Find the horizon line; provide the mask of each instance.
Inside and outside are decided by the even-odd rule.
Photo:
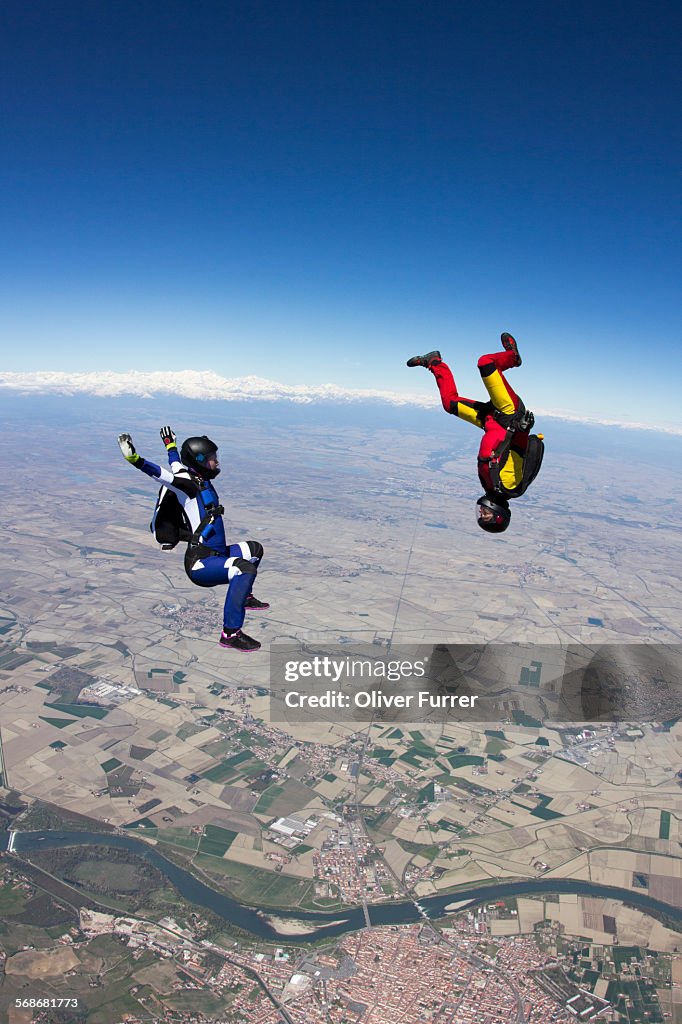
[[[334,384],[310,385],[288,385],[258,376],[226,378],[210,370],[158,371],[131,370],[127,372],[111,371],[6,371],[0,372],[0,389],[17,392],[26,397],[49,394],[117,398],[127,396],[150,399],[166,394],[189,399],[212,401],[288,401],[298,405],[326,402],[383,402],[395,406],[411,406],[424,409],[438,408],[433,396],[418,393],[341,387]],[[609,426],[624,429],[656,432],[674,436],[682,436],[682,426],[664,426],[627,420],[576,414],[567,411],[536,408],[536,414],[548,418],[594,426]]]

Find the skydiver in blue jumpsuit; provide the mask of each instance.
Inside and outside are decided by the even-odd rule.
[[[170,470],[166,470],[143,458],[136,452],[130,434],[120,434],[118,440],[122,453],[128,462],[162,484],[151,528],[158,540],[166,547],[174,547],[178,540],[186,540],[185,569],[191,581],[197,585],[209,587],[227,583],[228,588],[224,606],[224,623],[219,643],[223,647],[245,652],[256,651],[262,644],[241,631],[246,611],[266,609],[270,605],[255,598],[251,592],[263,553],[263,546],[256,540],[227,545],[222,515],[223,509],[212,481],[220,472],[216,446],[207,436],[187,438],[178,454],[175,435],[168,425],[159,431],[167,451]]]

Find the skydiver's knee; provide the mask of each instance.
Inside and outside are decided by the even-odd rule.
[[[496,368],[496,364],[493,358],[489,355],[485,355],[479,358],[477,365],[481,376],[486,377],[493,373]]]
[[[251,560],[259,563],[263,557],[264,551],[263,545],[255,541],[250,540],[245,543],[247,543],[250,553]]]
[[[240,574],[256,576],[257,572],[257,566],[250,561],[244,558],[236,558],[232,563],[234,568],[237,569]]]

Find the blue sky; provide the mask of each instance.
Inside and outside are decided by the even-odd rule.
[[[259,375],[290,383],[429,390],[431,378],[403,366],[413,353],[439,347],[456,369],[462,393],[479,394],[475,358],[495,347],[500,330],[512,330],[523,344],[524,366],[513,382],[529,404],[598,416],[642,419],[642,394],[663,425],[682,425],[679,385],[679,81],[677,45],[682,19],[678,3],[557,3],[301,2],[85,2],[24,4],[10,0],[0,11],[0,87],[3,97],[0,173],[0,329],[8,343],[0,370],[212,369],[226,376]]]

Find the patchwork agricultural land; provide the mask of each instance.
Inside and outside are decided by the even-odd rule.
[[[680,533],[659,524],[650,505],[614,495],[604,515],[588,514],[555,465],[547,466],[548,506],[529,494],[513,542],[491,547],[466,516],[475,494],[470,450],[438,453],[420,434],[387,426],[366,437],[358,427],[250,422],[248,435],[258,466],[237,448],[219,488],[234,539],[258,538],[267,549],[255,591],[272,606],[244,627],[264,643],[261,653],[242,659],[217,647],[223,592],[191,587],[178,552],[160,552],[147,528],[155,487],[119,459],[113,437],[130,422],[123,409],[106,417],[76,464],[40,463],[40,424],[6,489],[9,506],[21,508],[24,473],[38,473],[48,499],[31,511],[32,539],[15,568],[22,530],[5,549],[0,604],[0,809],[6,850],[0,863],[0,947],[4,952],[2,1007],[30,989],[57,999],[67,976],[93,1024],[145,1018],[253,1021],[340,1021],[356,1003],[361,1024],[381,1024],[387,993],[372,992],[370,964],[382,957],[387,985],[400,965],[416,1022],[428,999],[422,979],[450,978],[443,991],[430,985],[432,1021],[475,1021],[477,991],[489,1011],[533,1024],[574,1019],[569,1003],[581,993],[615,1021],[682,1021],[679,914],[682,910],[682,716],[677,679],[659,679],[656,701],[624,719],[561,721],[538,689],[531,716],[511,697],[493,722],[462,715],[443,722],[394,720],[380,712],[369,723],[325,718],[299,725],[270,720],[268,644],[300,640],[318,644],[369,644],[385,651],[398,644],[659,644],[674,650],[681,637]],[[107,841],[111,836],[134,838],[217,892],[263,912],[275,931],[261,936],[186,898],[151,861]],[[542,883],[545,892],[485,900],[479,910],[460,898],[477,887],[518,881]],[[577,475],[585,494],[614,469],[606,455],[578,460]],[[337,923],[356,910],[361,923],[336,937],[325,936],[305,915],[327,913]],[[551,892],[560,879],[616,888],[626,895]],[[60,832],[94,835],[88,845],[41,846],[36,835]],[[139,413],[138,449],[153,459],[154,411]],[[49,422],[62,452],[76,443],[77,424]],[[228,450],[238,428],[230,418],[209,426]],[[381,916],[398,902],[418,918],[388,925]],[[668,914],[646,912],[637,901],[641,895],[669,908]],[[637,466],[644,488],[656,471]],[[622,681],[632,704],[635,677]],[[672,483],[675,502],[682,492],[679,475]]]

